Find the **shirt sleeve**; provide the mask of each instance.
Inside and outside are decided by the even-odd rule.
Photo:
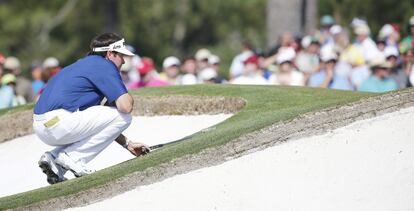
[[[93,82],[94,84],[97,88],[107,99],[109,103],[111,103],[115,101],[119,97],[124,94],[127,93],[127,89],[123,83],[123,82],[119,73],[116,69],[116,67],[108,66],[104,66],[98,71],[98,75],[97,73],[95,79]]]

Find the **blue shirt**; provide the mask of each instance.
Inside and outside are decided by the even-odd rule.
[[[396,90],[398,89],[398,85],[394,80],[390,78],[386,78],[382,80],[379,79],[372,75],[370,77],[361,84],[358,91],[371,92],[378,92],[376,93],[391,91]]]
[[[44,89],[44,90],[35,106],[34,111],[35,114],[41,114],[58,109],[64,109],[73,112],[77,110],[84,110],[90,107],[101,104],[100,103],[105,96],[110,103],[114,102],[118,97],[128,92],[123,83],[118,69],[112,61],[107,60],[100,56],[92,55],[94,56],[88,56],[64,68],[48,82]]]
[[[13,107],[13,100],[15,96],[14,93],[13,89],[10,86],[6,85],[1,85],[0,83],[0,109],[9,108]]]
[[[334,74],[334,76],[332,80],[329,84],[328,88],[334,89],[345,90],[352,90],[353,88],[351,83],[345,78],[337,74]],[[326,73],[326,71],[322,70],[321,71],[314,73],[310,78],[308,82],[308,86],[313,87],[319,87],[324,81],[327,76]]]
[[[32,90],[34,95],[36,96],[44,85],[44,82],[40,80],[36,80],[32,82]]]

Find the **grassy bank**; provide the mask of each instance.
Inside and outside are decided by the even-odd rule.
[[[51,186],[11,196],[0,198],[0,209],[16,208],[52,198],[68,195],[105,184],[121,177],[137,171],[141,171],[147,168],[171,161],[173,159],[190,154],[195,154],[207,148],[220,146],[243,135],[263,128],[277,122],[290,119],[302,114],[328,107],[340,105],[356,101],[360,99],[372,96],[371,94],[321,89],[317,89],[301,87],[257,86],[208,85],[198,85],[196,86],[182,86],[158,88],[144,89],[132,92],[132,94],[146,96],[183,95],[206,96],[219,96],[240,97],[246,100],[247,104],[242,110],[232,117],[216,126],[214,130],[194,135],[192,138],[174,145],[155,151],[147,156],[134,159],[106,169],[97,172],[91,175],[71,180]],[[26,108],[17,108],[20,109],[31,109],[30,106]]]

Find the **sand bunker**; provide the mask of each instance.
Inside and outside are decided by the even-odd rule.
[[[43,152],[52,148],[40,141],[34,134],[22,137],[0,144],[0,167],[2,171],[0,183],[0,197],[14,194],[49,185],[46,181],[46,177],[37,166],[37,162]],[[168,142],[182,138],[219,123],[233,115],[229,114],[219,114],[217,115],[177,116],[134,117],[132,125],[123,133],[132,140],[152,145]],[[95,169],[102,169],[133,158],[133,156],[116,143],[113,143],[88,165]],[[67,178],[73,178],[72,173],[66,173]]]
[[[133,190],[103,201],[73,210],[111,210],[121,208],[127,210],[285,210],[414,210],[414,188],[414,122],[414,107],[412,107],[370,119],[358,121],[348,126],[331,131],[323,135],[294,140],[208,168],[204,168],[181,175],[172,177],[160,182],[145,186],[140,186]]]

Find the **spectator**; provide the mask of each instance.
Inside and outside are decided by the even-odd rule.
[[[379,51],[374,41],[369,37],[370,33],[370,28],[366,25],[362,25],[364,24],[357,26],[354,31],[357,37],[356,36],[356,41],[355,45],[363,55],[365,60],[365,61],[369,63],[378,53]]]
[[[364,81],[369,77],[371,73],[368,67],[365,63],[365,61],[363,55],[357,48],[355,45],[350,45],[341,55],[341,56],[340,60],[349,64],[351,67],[349,74],[350,80],[354,88],[354,90],[358,90],[358,89],[362,83]],[[344,75],[345,71],[343,71]],[[346,69],[345,67],[344,70]]]
[[[330,32],[331,27],[335,25],[335,21],[333,17],[330,15],[323,15],[320,20],[320,24],[321,28],[319,32],[320,34],[320,41],[323,46],[328,45],[332,45],[333,43],[333,38],[331,33]]]
[[[32,92],[34,96],[37,96],[42,88],[45,84],[42,79],[42,66],[39,61],[34,61],[31,66],[32,83]]]
[[[390,78],[397,82],[399,88],[406,88],[408,83],[408,76],[402,69],[398,62],[399,60],[399,56],[398,49],[394,46],[387,46],[384,51],[384,55],[386,59],[391,65],[391,69]]]
[[[243,74],[237,77],[231,81],[232,84],[251,85],[267,85],[268,83],[266,79],[262,76],[261,71],[259,67],[258,58],[256,55],[252,55],[243,62],[244,63],[244,67]]]
[[[210,66],[208,60],[211,55],[211,52],[207,49],[203,48],[201,49],[200,49],[196,52],[195,57],[197,64],[197,74],[198,74],[204,69]]]
[[[244,71],[244,66],[243,62],[254,54],[252,45],[248,42],[244,42],[243,45],[241,53],[234,57],[231,64],[230,69],[230,80],[234,79],[242,75]]]
[[[166,86],[170,85],[168,83],[164,81],[159,79],[159,75],[155,69],[153,62],[150,58],[145,58],[145,57],[141,59],[140,63],[137,67],[137,73],[138,71],[140,77],[140,81],[136,82],[129,87],[129,89],[134,89],[146,87],[155,87]]]
[[[400,48],[407,49],[412,48],[412,44],[414,36],[414,16],[410,16],[412,17],[409,20],[409,24],[408,22],[409,28],[409,35],[404,38],[400,44]]]
[[[227,81],[221,76],[220,75],[220,58],[216,55],[212,54],[209,58],[208,61],[210,65],[211,68],[215,71],[216,75],[214,78],[214,83],[220,84],[223,83],[227,83]],[[203,80],[203,77],[199,77],[202,78]]]
[[[15,90],[16,94],[19,99],[23,99],[18,103],[26,104],[24,103],[32,101],[34,100],[34,98],[31,87],[31,82],[26,78],[21,75],[21,68],[20,61],[15,57],[7,57],[4,64],[5,73],[10,73],[16,76],[16,85]]]
[[[390,78],[390,74],[392,66],[390,62],[386,61],[385,57],[381,54],[375,56],[373,60],[371,62],[371,68],[372,74],[368,79],[364,81],[358,90],[358,91],[371,92],[379,92],[377,93],[396,90],[398,89],[398,85],[394,80]]]
[[[295,58],[295,52],[292,48],[288,48],[278,53],[278,56],[276,60],[278,66],[275,72],[270,78],[269,80],[270,84],[282,85],[297,86],[301,86],[305,85],[305,80],[303,74],[294,68],[293,62]]]
[[[409,82],[406,87],[414,85],[411,83],[414,82],[414,76],[412,76],[413,70],[412,72],[414,61],[414,55],[413,48],[413,44],[408,45],[402,44],[400,46],[402,69],[405,74],[409,76]]]
[[[200,77],[201,83],[206,84],[213,84],[217,83],[217,79],[218,75],[215,69],[208,67],[209,68],[205,68],[200,74]]]
[[[181,79],[181,84],[184,85],[188,85],[197,84],[198,81],[196,75],[197,68],[197,64],[195,58],[191,57],[187,57],[189,58],[184,59],[181,69],[184,74]]]
[[[5,59],[6,59],[4,55],[0,53],[0,78],[3,76],[4,72],[4,67]]]
[[[349,80],[345,78],[339,74],[338,75],[336,69],[337,59],[337,55],[332,52],[323,52],[321,55],[321,66],[320,70],[312,75],[309,80],[308,86],[313,87],[329,88],[333,89],[350,90],[354,90]]]
[[[171,56],[166,58],[165,58],[163,62],[163,72],[161,75],[161,80],[163,80],[167,82],[168,84],[173,85],[180,85],[181,83],[181,76],[178,74],[180,73],[179,69],[180,63],[179,59],[173,56]]]
[[[5,74],[5,75],[1,77],[0,84],[0,109],[10,108],[16,105],[15,96],[14,92],[13,87],[11,84],[11,83],[15,83],[16,79],[14,75],[10,74]]]
[[[303,51],[299,52],[296,58],[296,64],[299,71],[303,73],[305,77],[305,81],[307,81],[310,76],[311,75],[317,71],[319,67],[319,58],[320,44],[318,40],[314,37],[309,36],[305,36],[302,40],[301,44],[304,49]]]

